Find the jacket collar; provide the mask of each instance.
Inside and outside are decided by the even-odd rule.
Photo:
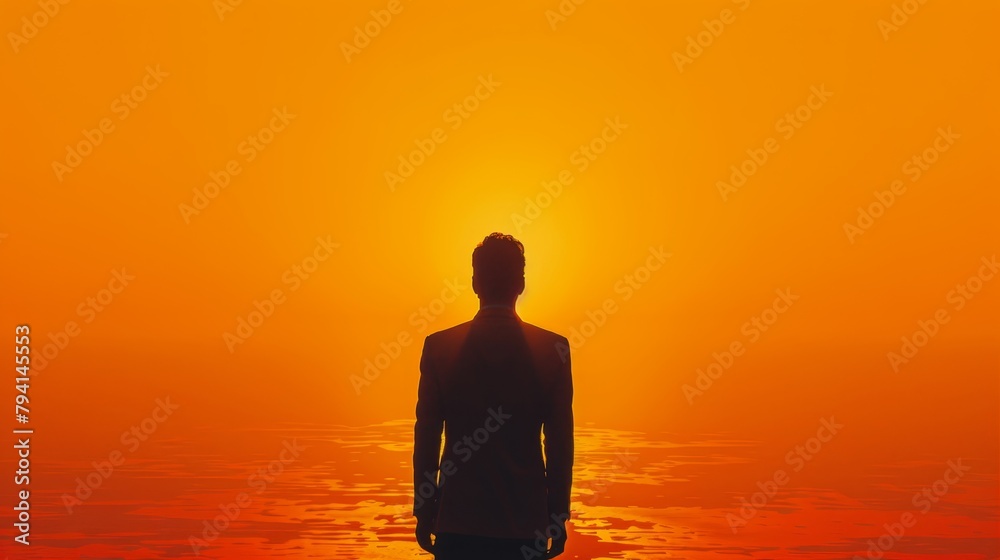
[[[513,307],[511,306],[498,304],[494,305],[489,305],[481,307],[474,317],[477,319],[488,317],[511,317],[520,320]]]

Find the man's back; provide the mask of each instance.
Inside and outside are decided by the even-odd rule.
[[[512,307],[492,306],[482,308],[472,321],[428,336],[423,349],[415,431],[414,471],[416,516],[436,516],[434,532],[514,539],[533,539],[551,523],[553,515],[562,520],[568,517],[573,455],[572,383],[567,339],[519,320]],[[445,448],[439,464],[442,424],[445,432]],[[545,437],[545,461],[540,438],[543,429]],[[433,486],[440,466],[439,489]]]

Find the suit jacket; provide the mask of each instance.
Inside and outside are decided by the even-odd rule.
[[[568,517],[574,453],[571,368],[567,338],[521,321],[510,307],[484,307],[472,321],[426,336],[420,363],[420,376],[414,436],[414,516],[434,518],[433,531],[502,538],[533,538],[553,522],[552,515]],[[445,446],[442,453],[442,426]]]

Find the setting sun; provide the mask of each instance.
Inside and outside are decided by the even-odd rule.
[[[413,455],[421,355],[428,335],[473,319],[481,305],[472,288],[472,250],[494,231],[523,242],[525,288],[515,307],[520,319],[568,339],[576,445],[566,558],[585,560],[684,558],[996,558],[1000,424],[997,139],[997,3],[891,0],[824,3],[742,0],[616,3],[593,0],[456,4],[386,0],[326,3],[213,0],[140,3],[9,0],[0,9],[7,46],[1,60],[8,120],[0,233],[5,293],[0,318],[32,367],[8,396],[31,413],[7,418],[7,445],[3,555],[12,558],[430,558],[415,541]],[[14,482],[22,458],[30,464],[30,484]],[[12,447],[29,436],[30,460]]]

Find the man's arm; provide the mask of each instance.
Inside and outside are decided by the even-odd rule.
[[[414,516],[420,521],[426,522],[434,519],[437,513],[439,491],[436,483],[439,466],[443,419],[440,390],[437,380],[437,372],[434,370],[429,336],[425,340],[420,362],[420,375],[414,432],[413,476],[414,484]]]
[[[572,470],[574,458],[574,431],[572,405],[573,392],[570,356],[565,349],[563,364],[556,380],[546,416],[543,422],[544,445],[546,464],[546,477],[548,508],[549,515],[564,520],[569,518],[572,480]],[[568,342],[563,338],[558,344],[568,349]]]

